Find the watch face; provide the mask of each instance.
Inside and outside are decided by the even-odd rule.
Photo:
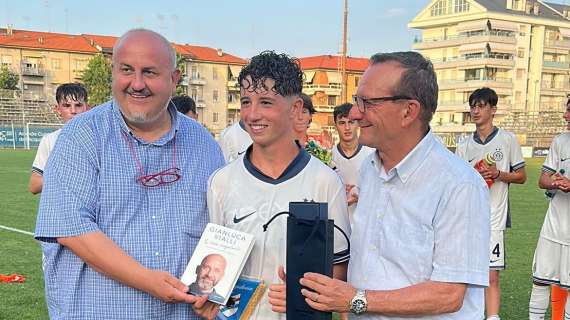
[[[355,299],[352,304],[352,310],[355,314],[359,314],[364,312],[365,310],[366,312],[366,304],[364,300],[360,299]]]

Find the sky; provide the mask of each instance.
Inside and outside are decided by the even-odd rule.
[[[101,0],[95,1],[75,0],[0,0],[0,28],[10,24],[16,29],[77,34],[81,33],[119,36],[130,28],[145,27],[161,33],[174,42],[220,48],[225,52],[246,58],[269,49],[299,57],[340,53],[342,40],[343,0],[154,0]],[[410,50],[415,36],[421,33],[417,30],[411,30],[406,25],[431,1],[427,0],[349,0],[348,35],[348,55],[358,57],[368,57],[377,52]],[[570,4],[570,0],[550,0],[554,2]]]

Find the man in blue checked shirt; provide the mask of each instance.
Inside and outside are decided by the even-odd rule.
[[[68,123],[63,129],[47,165],[44,188],[40,204],[35,236],[38,240],[59,244],[57,249],[46,253],[47,263],[45,271],[46,298],[51,319],[183,319],[214,318],[218,308],[204,298],[187,294],[188,287],[178,280],[191,256],[208,219],[205,196],[208,176],[225,162],[221,152],[209,133],[199,123],[178,115],[170,100],[180,75],[175,66],[175,52],[169,42],[158,33],[137,28],[126,33],[115,44],[113,54],[112,82],[113,99]]]

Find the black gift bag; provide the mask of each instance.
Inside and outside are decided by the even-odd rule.
[[[265,230],[274,218],[283,214],[289,214],[287,221],[286,285],[286,296],[287,302],[286,320],[332,320],[332,313],[314,310],[305,302],[305,298],[301,293],[302,286],[299,282],[306,272],[313,272],[333,277],[334,231],[335,226],[333,220],[328,219],[328,203],[306,202],[290,202],[289,207],[289,212],[283,212],[275,215],[264,227]],[[342,234],[348,239],[345,233],[339,228]]]

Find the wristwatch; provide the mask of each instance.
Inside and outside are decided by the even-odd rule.
[[[350,305],[350,312],[351,312],[356,315],[359,315],[365,312],[366,312],[368,304],[366,297],[366,293],[365,290],[357,289],[355,296],[352,299]]]

